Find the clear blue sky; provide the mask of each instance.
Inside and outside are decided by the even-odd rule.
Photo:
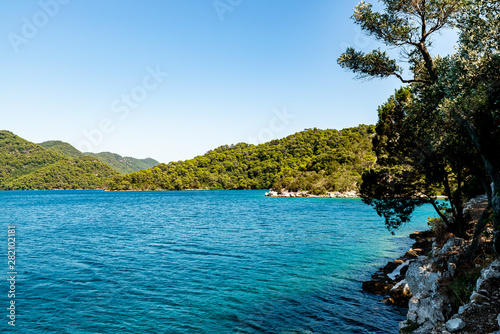
[[[14,1],[0,2],[0,74],[1,129],[9,130],[26,139],[36,142],[56,139],[66,141],[78,148],[95,152],[108,151],[141,158],[152,157],[162,162],[192,158],[220,145],[242,142],[258,143],[273,138],[281,138],[307,128],[341,128],[377,122],[377,109],[401,84],[395,79],[364,81],[354,80],[354,75],[337,66],[336,59],[348,45],[367,52],[380,46],[360,32],[350,19],[357,1],[317,0],[152,0],[148,1],[116,0],[68,0]],[[436,53],[448,54],[455,39],[452,31],[443,36]]]

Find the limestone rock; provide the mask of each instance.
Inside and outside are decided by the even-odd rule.
[[[438,291],[440,285],[438,280],[443,276],[440,272],[434,272],[430,263],[426,262],[424,257],[417,260],[410,264],[406,276],[406,281],[413,296],[409,303],[408,320],[420,324],[429,321],[434,324],[445,321],[451,310],[446,296],[442,294]]]
[[[467,305],[460,306],[458,312],[459,315],[463,314],[466,311],[470,308],[470,304],[465,304]]]
[[[431,293],[421,293],[415,296],[410,300],[407,318],[412,321],[419,324],[429,321],[434,324],[445,321],[446,318],[451,310],[446,297],[438,292]]]
[[[462,246],[465,242],[465,240],[461,238],[454,237],[450,237],[447,241],[443,246],[439,252],[439,254],[445,254],[452,251],[456,250],[458,246],[459,247]]]
[[[429,321],[426,322],[418,328],[411,333],[415,334],[427,334],[431,333],[434,328],[434,325]]]
[[[447,322],[446,323],[446,327],[450,332],[454,332],[462,329],[466,327],[466,324],[462,319],[458,318],[453,318],[455,319],[451,319]]]
[[[438,272],[433,272],[431,265],[419,260],[410,264],[408,270],[406,274],[406,280],[410,290],[414,296],[422,293],[429,292],[433,292],[437,290],[439,286],[438,279],[440,279],[442,275]]]
[[[476,291],[479,290],[484,281],[494,278],[500,278],[500,259],[496,259],[495,261],[491,263],[491,265],[481,271],[481,275],[479,279],[477,280],[476,285]]]
[[[400,331],[409,326],[410,326],[410,325],[407,320],[403,320],[405,321],[401,321],[399,324],[399,327]]]

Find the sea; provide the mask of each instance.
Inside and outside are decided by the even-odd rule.
[[[0,262],[2,277],[0,288],[0,333],[54,333],[86,334],[93,333],[244,334],[272,333],[281,334],[371,333],[398,333],[398,323],[405,318],[406,310],[383,304],[380,296],[362,292],[362,283],[387,262],[402,255],[413,242],[407,236],[414,231],[427,229],[427,218],[435,215],[431,207],[420,207],[411,221],[392,236],[374,210],[357,199],[268,198],[260,191],[111,192],[98,190],[77,190],[73,191],[0,191],[0,243],[3,250]]]

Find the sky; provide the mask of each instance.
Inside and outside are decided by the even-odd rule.
[[[22,0],[2,0],[0,4],[0,128],[37,143],[49,140],[66,141],[82,151],[97,152],[107,151],[139,158],[151,157],[164,163],[192,158],[222,145],[243,142],[258,144],[277,138],[282,138],[307,128],[338,129],[377,122],[377,108],[402,84],[396,79],[361,81],[337,64],[337,59],[348,46],[367,52],[382,46],[361,32],[350,18],[358,1],[342,0],[142,0]],[[449,30],[437,39],[433,55],[451,53],[457,35]],[[374,1],[375,8],[382,7]]]

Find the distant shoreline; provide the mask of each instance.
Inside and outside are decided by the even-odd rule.
[[[359,193],[355,191],[343,192],[329,192],[326,194],[321,195],[317,195],[311,194],[306,191],[291,192],[287,191],[283,191],[279,192],[271,190],[265,194],[266,197],[270,197],[293,198],[343,198],[360,199],[361,197]],[[433,198],[437,199],[447,199],[447,196],[438,195]]]
[[[323,195],[317,195],[311,194],[305,191],[293,192],[284,191],[280,192],[270,190],[269,192],[265,193],[265,197],[274,197],[297,198],[348,198],[357,199],[361,198],[356,191],[344,192],[329,192]]]

